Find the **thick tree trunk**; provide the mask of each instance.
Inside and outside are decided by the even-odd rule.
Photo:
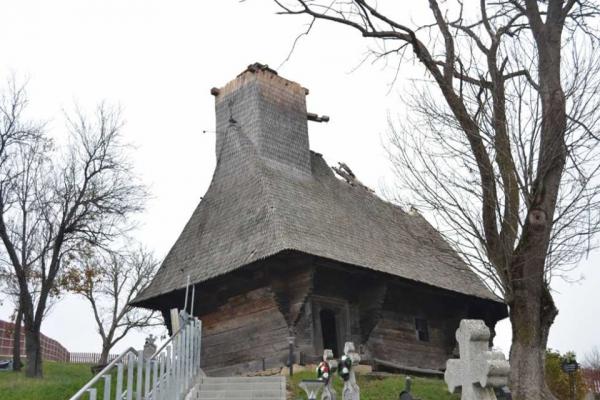
[[[104,342],[103,344],[101,353],[100,358],[98,364],[100,365],[104,365],[108,364],[108,359],[109,353],[111,348],[109,343]]]
[[[510,355],[511,371],[511,391],[514,400],[555,400],[545,381],[545,355],[550,328],[558,312],[553,301],[546,279],[547,257],[557,200],[567,153],[565,142],[566,122],[566,100],[561,81],[561,44],[562,22],[556,13],[548,14],[546,24],[541,23],[540,15],[535,13],[534,2],[528,2],[527,8],[538,53],[539,67],[538,72],[542,113],[539,155],[536,180],[533,184],[528,206],[528,213],[517,248],[514,254],[510,272],[509,304],[513,338]]]
[[[50,291],[49,286],[42,285],[37,305],[35,308],[31,296],[25,290],[21,289],[26,295],[22,296],[20,305],[22,309],[24,321],[26,354],[27,358],[26,367],[26,376],[33,378],[42,378],[43,376],[42,362],[43,364],[41,334],[41,328],[43,316],[46,309],[46,303]],[[51,283],[54,278],[49,278]],[[56,269],[49,269],[56,271]]]
[[[40,378],[43,376],[42,369],[42,359],[41,338],[39,326],[38,328],[25,325],[25,340],[27,361],[26,366],[26,376]]]
[[[20,306],[17,310],[16,319],[15,318],[13,337],[13,370],[17,372],[22,370],[21,352],[22,320],[23,314]]]
[[[545,355],[549,331],[557,312],[549,293],[544,287],[540,296],[533,296],[527,290],[539,291],[532,285],[523,285],[530,287],[517,290],[511,306],[510,320],[512,325],[513,339],[510,354],[510,360],[511,370],[510,383],[512,394],[514,400],[552,400],[556,399],[549,390],[545,381]]]

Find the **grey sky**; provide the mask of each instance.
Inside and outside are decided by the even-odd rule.
[[[311,89],[307,100],[309,111],[332,116],[329,124],[309,124],[311,148],[324,154],[329,163],[347,162],[364,183],[377,190],[393,181],[381,143],[381,136],[386,132],[388,115],[401,113],[400,93],[411,85],[407,79],[423,77],[418,66],[405,65],[392,89],[394,66],[366,63],[358,68],[367,48],[360,35],[337,26],[317,23],[311,35],[300,41],[290,60],[278,68],[287,55],[296,36],[305,29],[303,19],[274,15],[276,8],[270,0],[249,0],[243,3],[233,0],[96,0],[13,1],[1,0],[0,5],[0,33],[3,55],[0,59],[0,80],[14,72],[28,83],[32,115],[47,121],[57,137],[64,135],[60,113],[77,102],[87,109],[104,99],[122,105],[127,123],[125,130],[127,140],[137,146],[133,155],[138,173],[150,187],[153,197],[141,218],[142,226],[136,236],[161,257],[169,250],[209,184],[214,166],[214,111],[210,87],[223,85],[255,61],[269,64],[282,75]],[[576,285],[555,281],[556,299],[560,312],[550,336],[550,347],[583,353],[600,342],[600,270],[597,266],[600,254],[594,251],[571,276],[574,280],[584,275],[585,279]],[[73,351],[99,351],[99,342],[87,303],[69,295],[52,309],[41,330]],[[499,324],[497,345],[507,352],[510,344],[510,325],[505,321]],[[117,350],[129,345],[140,346],[144,339],[139,333],[120,343]],[[12,309],[6,303],[0,310],[0,318],[7,319]],[[411,16],[417,18],[422,10],[415,10]]]

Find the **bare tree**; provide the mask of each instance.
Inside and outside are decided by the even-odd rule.
[[[91,306],[93,313],[102,342],[101,356],[99,362],[100,366],[106,364],[111,349],[132,330],[154,326],[162,326],[162,320],[156,311],[150,311],[132,307],[129,304],[151,281],[159,264],[152,254],[141,248],[134,251],[129,250],[124,252],[104,251],[92,250],[92,254],[81,256],[74,261],[67,275],[69,289],[85,297]]]
[[[594,175],[598,168],[598,88],[597,37],[590,20],[598,16],[597,3],[585,0],[519,0],[481,1],[468,7],[461,1],[428,0],[431,21],[403,21],[388,11],[391,4],[364,0],[291,0],[286,2],[275,0],[284,14],[309,16],[309,30],[318,19],[352,27],[373,44],[372,55],[378,59],[399,58],[398,69],[410,58],[425,68],[427,79],[419,82],[412,103],[412,117],[409,123],[394,126],[391,152],[405,190],[430,208],[465,259],[479,271],[508,304],[513,332],[511,351],[511,388],[515,400],[554,399],[544,380],[544,357],[549,331],[557,313],[550,289],[550,278],[564,267],[572,266],[593,245],[591,238],[598,230],[598,182]]]
[[[584,367],[587,368],[595,370],[600,371],[600,349],[596,346],[595,346],[585,355],[583,363]]]
[[[0,238],[4,245],[2,257],[9,262],[14,271],[19,290],[19,303],[23,316],[27,356],[26,375],[32,377],[42,377],[42,365],[40,331],[43,319],[53,299],[60,295],[62,267],[66,255],[87,245],[101,246],[120,233],[129,214],[140,210],[145,193],[133,174],[120,138],[122,123],[119,112],[101,104],[91,118],[78,111],[66,121],[70,140],[63,146],[57,146],[49,137],[41,125],[29,122],[24,113],[27,103],[24,90],[12,85],[0,102]]]

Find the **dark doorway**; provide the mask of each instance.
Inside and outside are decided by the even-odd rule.
[[[331,310],[327,309],[322,309],[320,312],[320,318],[322,334],[323,342],[323,349],[330,349],[333,351],[334,357],[339,357],[338,347],[336,317],[335,312]]]

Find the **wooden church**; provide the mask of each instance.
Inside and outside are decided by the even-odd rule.
[[[310,150],[307,121],[321,118],[307,112],[305,98],[309,91],[296,83],[283,78],[265,65],[253,64],[224,87],[212,90],[216,105],[216,168],[209,188],[167,256],[152,283],[132,304],[161,311],[168,325],[170,308],[182,308],[187,277],[195,287],[194,314],[203,320],[202,367],[209,375],[231,375],[286,365],[288,355],[288,338],[292,336],[296,362],[309,363],[320,359],[324,348],[330,348],[338,357],[345,341],[353,341],[364,359],[376,366],[394,366],[409,370],[441,370],[455,350],[455,332],[462,318],[481,318],[493,329],[497,321],[507,316],[506,306],[492,294],[428,222],[417,213],[404,211],[399,207],[383,200],[346,173],[342,180],[319,154]]]

